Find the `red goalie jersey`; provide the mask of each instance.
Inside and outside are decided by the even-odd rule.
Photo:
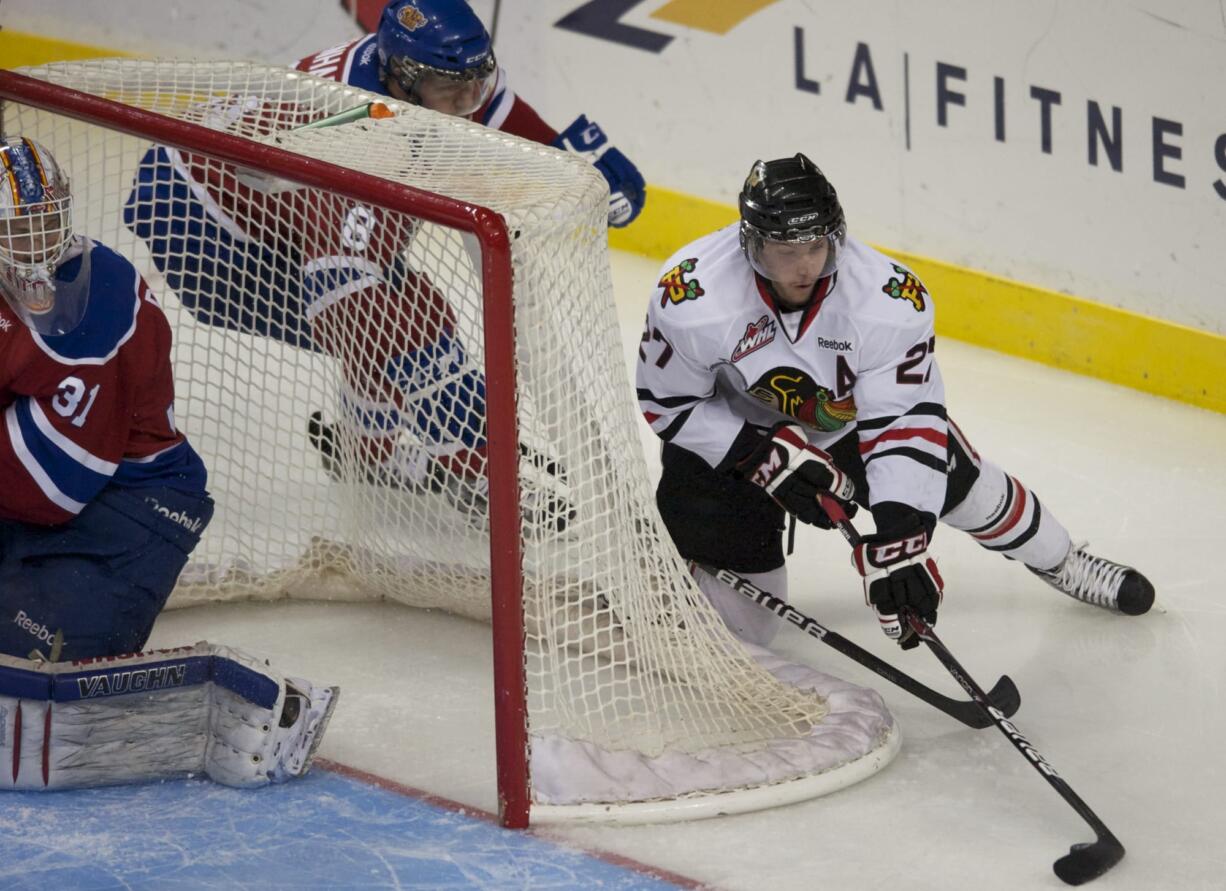
[[[137,271],[123,258],[99,244],[82,238],[56,272],[60,288],[88,288],[86,315],[70,333],[56,336],[41,335],[27,327],[7,303],[0,299],[0,406],[5,418],[0,434],[0,516],[29,523],[58,524],[73,518],[107,485],[134,487],[157,485],[203,495],[206,480],[203,464],[175,426],[173,412],[174,386],[170,360],[170,326]]]

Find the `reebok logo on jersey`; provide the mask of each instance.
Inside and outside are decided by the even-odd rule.
[[[0,316],[0,331],[7,333],[11,328],[12,324],[6,317]]]
[[[776,338],[776,325],[775,321],[764,315],[756,321],[747,325],[745,332],[733,351],[731,355],[731,361],[735,362],[749,354],[769,344]]]
[[[830,350],[843,352],[854,351],[854,344],[849,340],[832,340],[817,336],[817,342],[820,349]]]

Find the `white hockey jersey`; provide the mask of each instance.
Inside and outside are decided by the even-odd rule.
[[[660,438],[696,453],[715,468],[723,460],[745,422],[767,427],[785,419],[801,423],[813,445],[823,449],[854,430],[870,487],[869,503],[898,502],[939,517],[946,489],[947,426],[942,379],[934,355],[933,301],[921,282],[905,266],[849,237],[840,253],[837,272],[819,283],[817,297],[803,310],[782,312],[741,251],[736,223],[687,245],[666,262],[650,303],[639,353],[636,390],[645,418]]]

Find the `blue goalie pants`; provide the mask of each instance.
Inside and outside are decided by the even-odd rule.
[[[26,659],[35,650],[49,656],[57,633],[62,632],[61,661],[122,654],[142,649],[189,556],[213,514],[213,502],[207,495],[185,493],[162,487],[128,489],[113,486],[106,489],[74,519],[62,525],[50,527],[0,520],[0,653]]]

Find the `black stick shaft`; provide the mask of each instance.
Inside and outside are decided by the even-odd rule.
[[[1093,845],[1079,845],[1055,864],[1055,871],[1061,879],[1071,884],[1079,884],[1101,875],[1117,863],[1125,855],[1123,846],[1103,822],[1007,717],[991,703],[988,696],[957,660],[928,624],[909,610],[901,610],[901,616],[958,683],[1006,737],[1010,742],[1095,832],[1098,841]],[[859,545],[861,538],[837,501],[827,496],[820,496],[822,507],[852,546]]]
[[[966,725],[980,729],[991,726],[992,722],[974,702],[952,699],[928,687],[806,615],[778,597],[762,589],[746,578],[731,571],[699,564],[701,568],[743,595],[887,680]],[[1008,714],[1013,714],[1020,703],[1014,686],[1006,677],[994,689],[994,698]]]
[[[1105,825],[1010,720],[996,709],[990,702],[986,693],[961,665],[926,622],[909,611],[904,609],[905,619],[956,681],[987,714],[1018,751],[1022,753],[1032,765],[1100,836],[1111,836],[1110,832]]]

